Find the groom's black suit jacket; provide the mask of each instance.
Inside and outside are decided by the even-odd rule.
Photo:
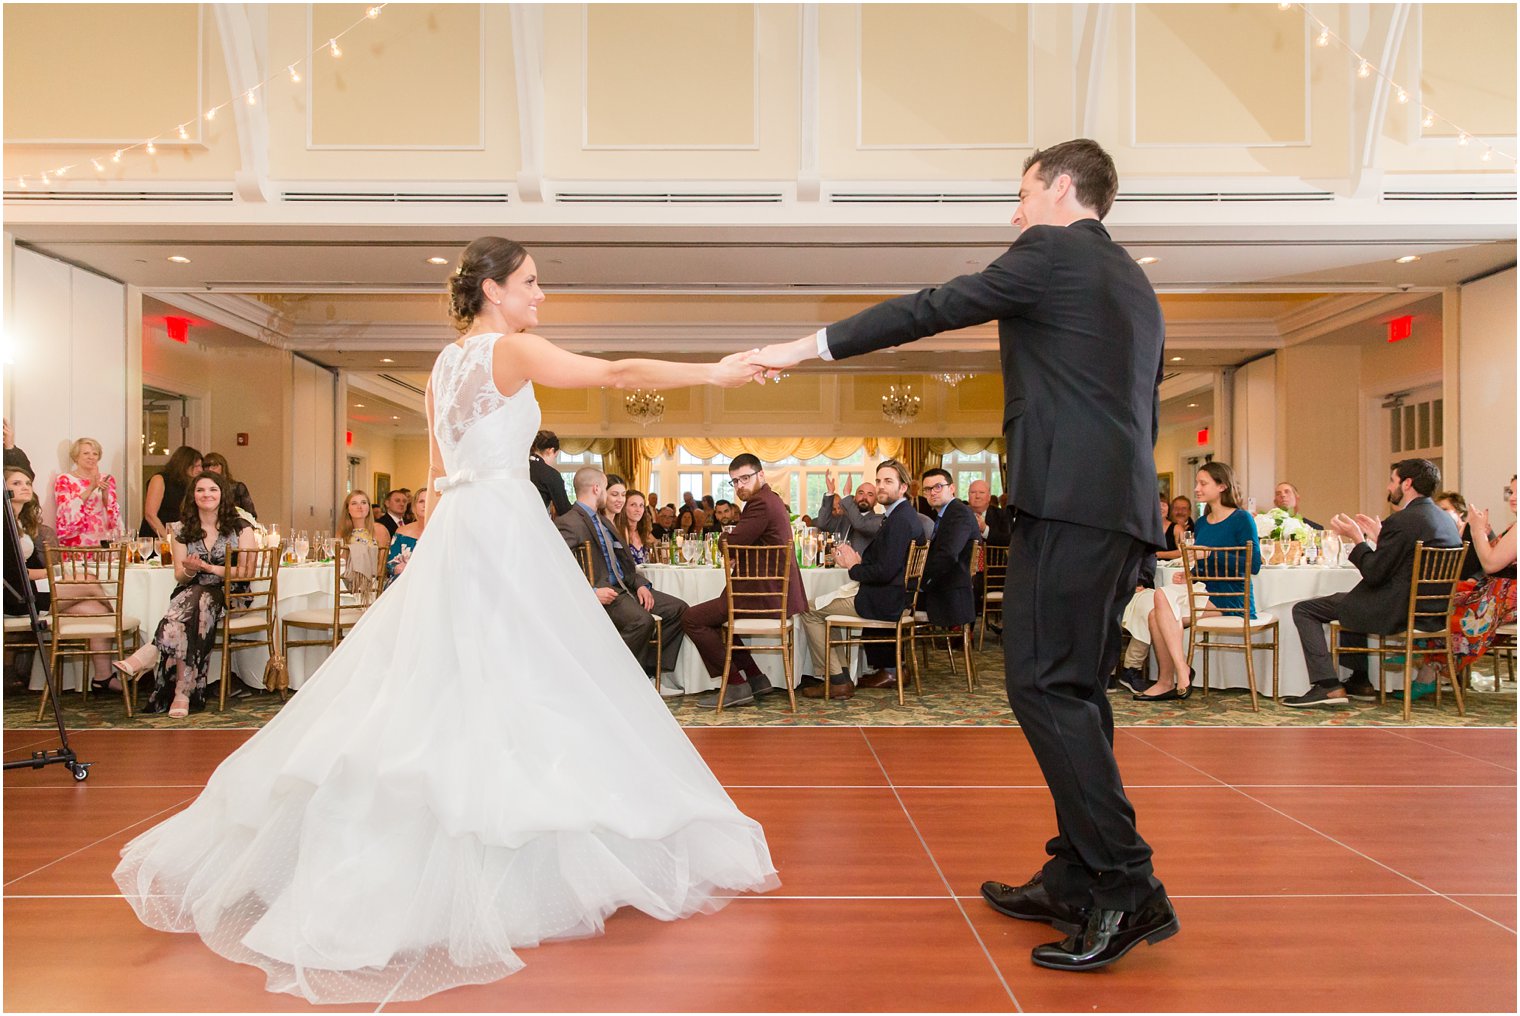
[[[1165,540],[1156,508],[1154,449],[1158,424],[1157,388],[1162,374],[1164,325],[1157,297],[1142,269],[1096,219],[1083,219],[1064,227],[1033,226],[982,272],[885,302],[827,327],[826,339],[830,356],[841,359],[897,345],[942,332],[998,320],[1005,395],[1004,429],[1007,445],[1010,504],[1022,514],[1126,533],[1159,548]]]

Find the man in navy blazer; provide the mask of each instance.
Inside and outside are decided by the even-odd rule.
[[[1347,707],[1352,699],[1376,701],[1377,689],[1369,682],[1367,656],[1353,653],[1343,656],[1341,662],[1353,675],[1343,687],[1332,663],[1323,623],[1338,619],[1343,629],[1342,641],[1349,646],[1367,646],[1366,634],[1391,634],[1401,631],[1407,621],[1416,542],[1443,549],[1461,546],[1461,535],[1452,519],[1433,502],[1430,496],[1440,485],[1440,470],[1429,459],[1405,459],[1394,464],[1386,495],[1395,512],[1385,521],[1359,514],[1353,519],[1341,513],[1332,518],[1331,528],[1344,539],[1356,542],[1348,557],[1363,576],[1352,591],[1296,602],[1292,611],[1312,684],[1304,694],[1284,698],[1283,705],[1294,707]],[[1441,602],[1428,603],[1422,596],[1420,610],[1443,610]]]
[[[802,619],[815,668],[825,675],[826,681],[804,687],[803,694],[813,698],[852,698],[855,687],[837,649],[825,655],[826,618],[831,615],[852,615],[873,620],[898,620],[907,607],[905,576],[909,547],[921,537],[917,514],[905,495],[908,477],[905,467],[891,458],[879,464],[876,474],[877,497],[886,512],[882,526],[863,553],[856,553],[847,543],[835,546],[835,563],[848,569],[849,578],[860,585],[853,596],[839,596],[803,614]],[[865,645],[866,660],[875,668],[874,688],[896,683],[896,652],[885,642]]]
[[[1010,507],[1018,512],[1011,535],[1004,641],[1009,702],[1052,791],[1058,827],[1045,868],[1020,887],[992,881],[982,885],[985,900],[1006,916],[1049,923],[1072,937],[1034,949],[1035,964],[1062,970],[1089,970],[1114,962],[1142,941],[1155,943],[1177,932],[1177,918],[1154,871],[1114,758],[1112,714],[1106,696],[1107,677],[1119,659],[1121,611],[1133,593],[1141,560],[1165,540],[1155,509],[1154,459],[1165,326],[1153,286],[1128,252],[1112,240],[1102,223],[1119,189],[1113,159],[1094,141],[1078,139],[1035,152],[1026,161],[1013,225],[1023,230],[1013,245],[981,272],[887,301],[796,341],[762,348],[751,359],[777,373],[810,357],[841,359],[996,320],[999,328]]]
[[[953,475],[943,468],[926,471],[921,480],[921,489],[934,513],[931,540],[920,592],[919,606],[928,616],[930,624],[937,627],[954,628],[971,623],[976,616],[970,569],[979,534],[974,513],[968,505],[957,498]]]

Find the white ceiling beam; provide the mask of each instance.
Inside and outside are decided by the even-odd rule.
[[[543,183],[545,132],[543,61],[544,29],[542,4],[509,4],[511,21],[519,126],[520,168],[517,178],[518,193],[523,202],[543,203]]]
[[[800,16],[800,66],[799,155],[796,191],[796,199],[800,202],[818,202],[821,192],[820,169],[821,126],[819,19],[819,8],[815,2],[801,5]]]
[[[1105,67],[1107,44],[1111,30],[1112,4],[1087,4],[1081,15],[1081,33],[1077,43],[1074,65],[1075,100],[1077,119],[1077,134],[1081,137],[1093,137],[1098,129],[1102,82]]]
[[[255,105],[249,105],[242,97],[264,78],[264,62],[260,55],[267,42],[267,12],[263,6],[238,3],[212,3],[223,45],[224,58],[239,147],[240,167],[234,174],[234,189],[242,201],[263,204],[273,201],[277,195],[269,179],[269,129],[266,111],[268,96],[259,96]],[[258,22],[257,31],[252,21],[256,15]]]
[[[1375,76],[1365,79],[1352,76],[1354,103],[1352,123],[1354,160],[1349,185],[1349,194],[1361,198],[1377,198],[1381,192],[1382,180],[1379,159],[1391,88]],[[1366,17],[1366,28],[1359,51],[1372,65],[1391,73],[1395,67],[1412,6],[1408,3],[1357,5],[1356,14]]]

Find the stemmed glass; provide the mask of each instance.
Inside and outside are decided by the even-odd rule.
[[[294,535],[293,546],[297,564],[304,564],[310,552],[310,539],[308,534],[304,531],[299,531]]]
[[[700,547],[697,541],[697,538],[688,536],[683,539],[681,546],[681,556],[686,564],[690,566],[695,564],[700,554]]]

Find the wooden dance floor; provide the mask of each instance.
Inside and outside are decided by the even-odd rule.
[[[1028,960],[1031,947],[1059,935],[994,913],[977,896],[985,878],[1019,883],[1039,866],[1054,817],[1038,768],[1016,728],[692,728],[688,734],[741,808],[764,825],[784,885],[770,896],[738,899],[721,912],[668,925],[626,910],[609,920],[606,936],[525,950],[526,970],[495,984],[458,989],[392,1010],[1039,1011],[1043,1010],[1514,1011],[1516,1007],[1516,733],[1513,729],[1131,728],[1118,733],[1117,757],[1181,922],[1181,934],[1157,947],[1142,946],[1112,968],[1085,976],[1040,970]],[[123,842],[192,799],[218,762],[250,734],[235,730],[79,732],[73,744],[96,767],[80,786],[60,767],[6,773],[4,784],[4,1005],[7,1010],[229,1011],[310,1009],[300,998],[264,993],[262,973],[221,960],[192,937],[156,933],[139,925],[109,878]],[[51,745],[44,731],[6,731],[6,759]]]

